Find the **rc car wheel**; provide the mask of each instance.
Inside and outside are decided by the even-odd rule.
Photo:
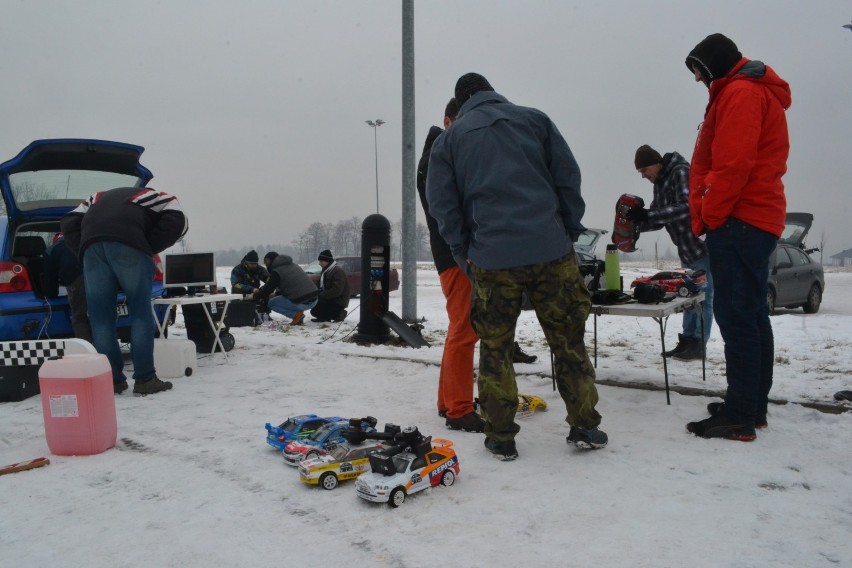
[[[455,473],[451,470],[446,470],[442,478],[441,484],[446,487],[452,486],[456,478]]]
[[[396,508],[403,504],[406,497],[405,490],[401,487],[396,487],[391,493],[389,499],[389,504],[391,508]]]
[[[331,490],[335,489],[338,485],[338,478],[333,472],[327,472],[320,477],[320,486],[327,490]]]
[[[678,296],[683,297],[687,297],[690,295],[690,291],[687,286],[683,285],[682,285],[678,288],[677,292]]]
[[[817,284],[813,284],[809,292],[806,303],[803,306],[804,312],[810,314],[818,312],[821,302],[822,293],[819,287]]]
[[[776,298],[774,289],[770,287],[767,292],[767,304],[770,315],[775,313],[775,302]]]
[[[319,453],[315,452],[312,451],[307,453],[304,459],[307,460],[312,459],[318,457]]]

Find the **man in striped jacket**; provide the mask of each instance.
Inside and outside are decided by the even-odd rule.
[[[94,345],[97,351],[108,357],[113,373],[114,390],[117,395],[127,389],[127,380],[123,370],[123,361],[116,333],[116,297],[120,289],[126,295],[131,324],[131,346],[135,394],[151,394],[171,389],[172,383],[160,380],[156,375],[153,354],[156,325],[151,307],[151,289],[155,268],[152,256],[170,247],[186,233],[188,227],[186,218],[174,196],[148,188],[126,187],[95,193],[62,219],[61,228],[69,249],[82,261],[86,288],[86,295]]]
[[[641,233],[665,228],[676,247],[682,267],[706,271],[705,300],[703,306],[703,330],[699,313],[695,310],[685,310],[683,318],[683,333],[679,335],[679,342],[673,350],[666,351],[664,355],[683,360],[701,360],[704,354],[704,344],[709,340],[713,319],[713,285],[706,245],[692,232],[689,204],[689,163],[677,152],[667,153],[663,156],[647,144],[638,148],[635,155],[634,164],[639,174],[653,184],[653,199],[648,208],[634,207],[627,213],[627,217],[635,222]]]

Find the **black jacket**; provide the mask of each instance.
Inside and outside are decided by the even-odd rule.
[[[47,298],[56,298],[59,294],[59,286],[68,286],[74,283],[76,279],[82,275],[82,267],[79,261],[69,249],[66,244],[65,239],[61,239],[44,251],[44,267],[42,275],[42,291]]]
[[[64,217],[61,221],[61,229],[69,248],[78,258],[82,258],[86,248],[96,242],[118,242],[139,250],[149,255],[160,253],[178,241],[187,232],[187,220],[176,198],[165,193],[146,188],[126,187],[95,193]]]
[[[417,176],[417,188],[426,219],[430,235],[430,244],[434,263],[439,274],[445,270],[457,264],[451,252],[450,248],[440,235],[437,222],[430,213],[428,203],[425,194],[429,160],[433,142],[445,131],[437,126],[432,126],[427,136],[422,155],[418,165]]]

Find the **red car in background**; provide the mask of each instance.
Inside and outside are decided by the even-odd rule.
[[[335,260],[337,264],[343,268],[347,275],[350,289],[350,296],[355,297],[360,294],[361,286],[361,257],[340,257]],[[312,263],[304,269],[312,281],[318,286],[322,269],[318,263]],[[389,291],[394,291],[399,289],[399,277],[397,269],[391,269],[389,276]]]

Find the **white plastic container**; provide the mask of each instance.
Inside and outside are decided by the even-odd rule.
[[[39,380],[47,444],[52,453],[58,455],[94,455],[114,447],[117,439],[117,421],[111,368],[105,355],[98,354],[82,354],[78,355],[67,355],[62,358],[45,361],[39,370]]]
[[[197,370],[197,356],[195,343],[189,340],[175,339],[157,339],[154,343],[154,364],[158,378],[178,378],[191,375]]]

